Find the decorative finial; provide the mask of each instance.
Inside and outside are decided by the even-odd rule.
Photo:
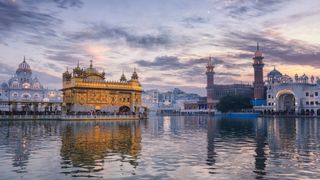
[[[134,71],[131,78],[133,80],[138,80],[138,76],[136,70],[136,68],[134,68]]]
[[[257,51],[259,51],[259,42],[257,42]]]
[[[276,66],[274,64],[274,70],[276,70]]]
[[[92,64],[93,60],[90,60],[90,68],[94,67],[93,66]]]
[[[25,59],[25,55],[23,60],[24,64],[26,62]]]

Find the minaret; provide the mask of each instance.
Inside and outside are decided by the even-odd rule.
[[[208,63],[206,67],[207,69],[206,73],[207,79],[207,88],[206,86],[207,92],[207,102],[208,104],[213,103],[214,95],[214,74],[215,74],[214,70],[214,66],[212,61],[212,57],[209,57],[209,59]]]
[[[253,61],[254,75],[254,80],[253,84],[254,90],[254,99],[265,99],[264,83],[263,78],[263,69],[264,65],[263,61],[264,57],[263,58],[262,53],[259,49],[259,43],[257,43],[257,49],[255,53],[253,58],[254,62]]]

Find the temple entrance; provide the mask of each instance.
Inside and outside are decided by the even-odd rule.
[[[291,93],[285,93],[281,94],[278,98],[278,111],[282,112],[293,113],[295,112],[295,96]]]
[[[130,113],[130,108],[127,106],[121,106],[119,109],[119,113],[122,114],[126,114]]]

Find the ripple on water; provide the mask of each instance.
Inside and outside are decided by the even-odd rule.
[[[92,122],[88,121],[70,122],[37,121],[5,122],[0,122],[0,174],[6,179],[17,179],[21,175],[27,179],[37,179],[37,177],[45,177],[49,179],[61,179],[77,177],[97,179],[120,179],[124,178],[133,179],[265,179],[319,179],[320,169],[320,125],[317,120],[293,119],[256,119],[248,120],[226,119],[216,119],[207,116],[173,117],[151,117],[146,121],[106,121]]]

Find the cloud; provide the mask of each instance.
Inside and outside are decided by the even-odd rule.
[[[206,24],[210,22],[210,19],[209,18],[205,18],[200,16],[189,16],[191,17],[184,18],[182,21],[185,27],[190,28],[195,28],[195,27],[200,25],[202,24]]]
[[[267,14],[269,14],[280,9],[288,2],[290,1],[286,0],[280,0],[282,1],[276,0],[230,0],[225,3],[225,10],[229,16],[239,19],[243,18],[254,17],[258,17]]]
[[[208,62],[208,58],[201,58],[189,59],[182,61],[182,60],[175,56],[158,56],[160,57],[156,57],[153,61],[145,60],[139,60],[135,62],[137,64],[142,67],[154,69],[165,70],[174,70],[195,69],[196,67],[200,67],[204,70],[205,70],[205,66]],[[237,69],[248,66],[248,63],[239,64],[235,64],[226,60],[221,59],[223,58],[214,57],[213,60],[213,64],[216,66],[222,66],[228,69],[236,68]]]
[[[54,1],[57,5],[57,7],[66,9],[70,7],[75,7],[79,8],[82,7],[83,3],[81,0],[54,0]]]
[[[181,63],[177,57],[173,56],[159,56],[161,57],[156,57],[154,61],[140,60],[136,61],[136,65],[137,64],[142,67],[153,68],[157,68],[163,70],[175,70],[183,68],[186,68],[187,64],[185,63]]]
[[[256,48],[255,42],[259,42],[261,51],[264,53],[265,59],[265,63],[273,63],[301,65],[305,65],[316,66],[320,67],[320,53],[317,51],[320,47],[319,45],[313,45],[303,41],[286,39],[280,35],[271,34],[266,32],[251,33],[235,32],[226,34],[226,38],[220,43],[224,43],[227,47],[253,54]],[[242,55],[246,56],[246,53],[242,54]]]
[[[136,61],[135,63],[142,68],[146,68],[152,71],[159,71],[158,76],[166,78],[149,78],[143,79],[143,83],[150,82],[154,82],[164,84],[171,86],[175,85],[178,86],[182,86],[187,83],[188,84],[192,83],[195,87],[204,86],[206,77],[205,73],[206,71],[206,65],[208,62],[208,58],[202,58],[186,59],[182,60],[175,56],[158,56],[153,61],[141,60]],[[239,64],[237,65],[219,58],[214,58],[213,62],[215,66],[219,66],[220,69],[216,71],[215,79],[217,83],[224,83],[222,84],[237,82],[237,78],[241,76],[241,74],[232,71],[233,68],[238,70],[248,64]]]
[[[163,81],[163,79],[159,77],[146,77],[148,78],[144,78],[143,81],[146,82],[159,82]]]
[[[0,0],[0,31],[1,35],[0,39],[3,39],[12,34],[19,35],[23,34],[48,37],[57,36],[55,30],[51,28],[61,23],[62,21],[54,17],[49,14],[38,12],[35,8],[31,8],[27,6],[23,6],[13,1],[6,1]]]
[[[36,0],[24,0],[24,2],[31,4],[38,4],[49,3],[53,3],[57,6],[56,7],[64,9],[73,8],[73,7],[77,8],[81,8],[83,6],[83,2],[80,0],[40,0],[42,1]]]
[[[150,49],[158,47],[167,47],[171,45],[171,40],[168,33],[162,32],[154,34],[144,34],[140,35],[131,30],[127,28],[121,27],[113,27],[109,25],[101,24],[95,24],[82,31],[69,33],[65,36],[69,37],[69,40],[77,42],[82,41],[105,41],[110,43],[117,44],[116,45],[124,41],[128,46],[136,48],[141,48]]]

